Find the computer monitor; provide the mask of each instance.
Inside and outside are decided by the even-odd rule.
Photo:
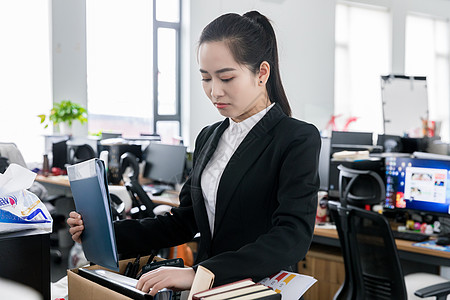
[[[393,135],[379,134],[377,138],[377,145],[382,146],[383,148],[383,152],[401,152],[402,149],[401,138],[400,136]]]
[[[186,147],[181,145],[172,145],[157,143],[151,143],[144,152],[143,157],[145,161],[145,166],[143,176],[156,182],[173,185],[178,183],[182,183],[185,165],[186,155]]]
[[[373,143],[373,137],[372,139],[373,134],[370,132],[360,132],[338,131],[334,131],[332,132],[331,143],[333,145],[339,144],[348,145],[372,145]]]
[[[328,191],[329,187],[329,179],[331,152],[331,139],[327,137],[321,137],[321,142],[322,140],[319,161],[319,166],[320,190],[322,191]]]
[[[423,159],[404,157],[386,157],[386,195],[385,208],[390,209],[403,209],[419,211],[439,216],[450,216],[450,161],[446,160]]]

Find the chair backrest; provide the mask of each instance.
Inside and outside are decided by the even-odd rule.
[[[385,198],[385,186],[383,181],[380,176],[376,172],[369,170],[359,170],[348,168],[339,164],[338,169],[340,170],[339,177],[339,195],[340,201],[344,207],[348,204],[359,206],[378,204]]]
[[[120,220],[125,218],[125,205],[123,201],[117,195],[110,193],[112,218],[114,219],[112,220]]]
[[[68,144],[67,147],[67,158],[68,164],[74,164],[82,162],[96,157],[96,154],[94,149],[88,144],[82,144],[78,145],[72,144]]]
[[[124,174],[130,181],[132,180],[137,181],[139,176],[139,161],[137,157],[132,153],[128,152],[126,152],[121,155],[120,160],[120,169],[119,173],[122,178]],[[126,172],[127,174],[124,173]]]
[[[20,151],[16,145],[17,144],[11,143],[6,143],[0,142],[0,156],[4,157],[8,159],[9,163],[15,163],[22,166],[22,167],[27,168],[27,166],[23,157]]]
[[[384,182],[375,177],[376,173],[361,173],[361,170],[341,169],[340,192],[341,197],[340,202],[329,201],[328,205],[331,217],[335,222],[341,244],[345,267],[346,277],[341,289],[336,294],[334,299],[406,299],[406,291],[403,274],[395,242],[388,221],[383,215],[352,205],[346,205],[350,202],[361,205],[373,203],[379,203],[384,195]],[[356,179],[360,176],[368,177],[364,180]],[[373,179],[366,179],[373,176]],[[368,191],[374,194],[369,195]]]
[[[139,210],[138,218],[148,217],[155,217],[153,210],[156,206],[144,190],[138,180],[139,176],[139,162],[137,157],[133,153],[127,152],[122,154],[120,160],[120,176],[129,177],[125,180],[124,178],[126,188],[129,193],[133,203],[133,206],[140,208],[142,204],[146,207],[145,211]]]
[[[133,206],[139,208],[139,213],[137,218],[150,217],[155,217],[153,210],[156,206],[144,190],[138,181],[134,180],[125,183],[125,186],[129,193],[133,203]],[[146,209],[143,211],[140,209],[141,205],[144,205]]]
[[[5,172],[9,165],[9,162],[8,158],[0,156],[0,173],[4,174],[3,173]]]

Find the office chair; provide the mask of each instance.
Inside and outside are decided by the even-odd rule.
[[[133,218],[155,217],[154,209],[157,205],[153,202],[144,190],[140,183],[138,179],[139,175],[139,162],[137,157],[133,153],[127,152],[122,154],[120,160],[120,173],[122,177],[124,177],[125,186],[131,197],[134,208],[137,208],[137,212],[133,214]],[[146,209],[141,209],[143,205]]]
[[[125,185],[131,197],[133,203],[133,207],[138,211],[136,213],[132,213],[132,217],[138,219],[148,217],[156,217],[156,215],[162,215],[168,212],[170,212],[171,206],[162,204],[158,205],[153,202],[144,190],[138,180],[139,174],[139,162],[136,156],[131,153],[127,152],[122,155],[120,161],[120,173],[124,178]],[[193,266],[193,254],[191,250],[185,243],[174,247],[159,249],[158,256],[169,259],[179,257],[183,258],[185,265],[189,266]],[[141,209],[143,205],[146,209]]]
[[[385,196],[384,184],[380,176],[372,171],[353,170],[340,165],[340,182],[339,186],[340,196],[340,202],[329,201],[328,206],[331,216],[335,223],[341,245],[344,260],[345,272],[345,281],[333,298],[335,300],[386,299],[420,299],[412,295],[423,297],[435,297],[439,300],[446,299],[446,295],[450,293],[450,282],[437,275],[423,273],[411,274],[404,277],[395,242],[388,220],[382,215],[360,207],[381,202]],[[424,288],[428,282],[439,283],[432,286]],[[416,291],[407,291],[407,286]]]
[[[86,144],[82,144],[80,145],[67,145],[67,162],[72,165],[78,163],[91,159],[96,157],[96,154],[94,150],[90,145]]]
[[[114,194],[110,193],[111,204],[111,208],[112,216],[113,220],[120,220],[125,218],[125,206],[124,202],[120,199],[120,197]]]
[[[8,158],[0,156],[0,173],[2,173],[3,174],[6,170],[9,165],[9,161]]]

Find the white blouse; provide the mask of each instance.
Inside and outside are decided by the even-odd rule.
[[[214,231],[215,212],[217,193],[218,188],[222,174],[232,155],[252,128],[257,124],[275,103],[272,104],[258,113],[238,123],[229,118],[229,126],[223,133],[218,143],[218,145],[213,155],[203,171],[201,178],[201,185],[210,227],[212,236]]]

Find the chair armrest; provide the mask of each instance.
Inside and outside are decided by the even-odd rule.
[[[432,297],[434,296],[438,298],[436,299],[446,299],[446,295],[450,294],[450,281],[446,282],[437,284],[417,290],[414,294],[419,297],[423,298],[428,297]]]

